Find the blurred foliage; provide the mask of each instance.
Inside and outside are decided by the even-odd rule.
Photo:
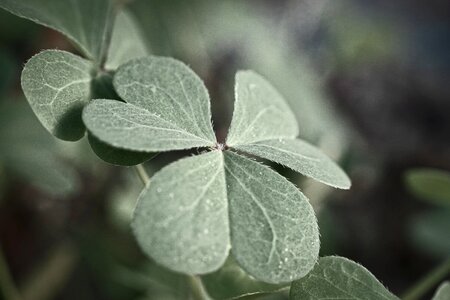
[[[450,206],[450,172],[443,171],[431,169],[416,169],[414,170],[410,170],[406,175],[406,180],[407,186],[412,193],[421,199],[428,201],[432,204]]]

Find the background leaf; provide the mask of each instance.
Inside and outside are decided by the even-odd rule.
[[[406,175],[406,180],[407,186],[412,193],[423,199],[431,202],[435,204],[446,205],[450,205],[450,174],[449,172],[433,169],[416,169],[409,171]]]
[[[203,274],[216,270],[224,263],[229,251],[229,239],[228,216],[222,154],[218,150],[204,154],[179,160],[164,168],[152,177],[151,184],[141,193],[135,212],[132,224],[135,236],[144,252],[161,264],[172,270],[189,274]]]
[[[24,179],[34,186],[54,196],[66,196],[71,194],[76,191],[80,183],[75,170],[68,165],[64,163],[59,149],[55,139],[48,135],[48,133],[42,128],[25,102],[14,102],[0,104],[0,141],[2,145],[0,148],[0,162],[9,171]]]
[[[230,146],[240,145],[265,140],[280,138],[294,138],[299,134],[298,125],[294,115],[283,98],[270,83],[260,76],[252,71],[239,71],[236,76],[235,97],[235,105],[233,117],[227,139],[227,144]]]
[[[32,57],[26,64],[22,73],[22,88],[27,99],[34,112],[45,128],[51,133],[57,137],[64,140],[79,140],[84,134],[85,129],[81,119],[81,112],[84,106],[90,99],[90,88],[92,63],[68,52],[55,50],[46,50]]]
[[[116,165],[127,166],[131,166],[139,164],[148,160],[152,158],[156,154],[152,153],[140,152],[129,151],[112,147],[102,142],[90,134],[88,134],[89,143],[92,149],[97,156],[106,162]]]
[[[334,187],[348,189],[351,185],[350,180],[346,174],[329,158],[319,149],[299,139],[279,139],[277,140],[269,140],[248,144],[236,146],[234,148],[278,163],[288,167],[300,173],[319,181]]]
[[[317,259],[319,250],[319,235],[316,218],[313,210],[306,197],[291,183],[279,174],[256,162],[236,154],[227,151],[224,156],[225,160],[226,177],[230,211],[230,220],[232,251],[233,255],[242,268],[255,278],[270,283],[281,283],[291,281],[305,276],[313,267]]]
[[[212,298],[217,300],[224,299],[229,299],[236,298],[247,295],[254,295],[273,292],[280,289],[284,286],[270,284],[255,280],[239,267],[231,255],[222,267],[216,272],[202,276],[202,282],[208,293]]]
[[[127,11],[121,11],[117,16],[113,30],[111,40],[105,65],[105,68],[109,70],[114,70],[124,63],[125,63],[132,59],[143,57],[149,55],[149,51],[141,31],[132,14]]]
[[[374,300],[381,299],[385,300],[390,299],[399,299],[392,294],[366,269],[362,266],[352,261],[345,258],[334,256],[322,257],[311,273],[305,277],[297,281],[293,282],[291,286],[290,299],[295,300],[345,299],[369,299]]]
[[[445,281],[447,282],[442,283],[438,288],[435,295],[433,296],[432,300],[446,300],[450,299],[450,283],[449,281]]]
[[[38,1],[34,0],[0,0],[0,7],[1,7],[16,15],[33,21],[39,24],[49,27],[58,31],[70,38],[83,52],[88,57],[99,63],[105,53],[111,30],[113,21],[113,2],[109,0],[97,0],[93,1],[79,0],[59,1],[61,0],[42,0]]]

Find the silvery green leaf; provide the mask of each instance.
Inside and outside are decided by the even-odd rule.
[[[304,276],[311,270],[317,260],[319,249],[319,235],[316,217],[308,199],[289,181],[274,171],[256,162],[228,151],[224,154],[229,205],[232,252],[236,260],[244,270],[257,279],[270,283],[281,283],[295,280]]]
[[[150,56],[145,58],[136,59],[122,66],[118,69],[114,79],[114,85],[119,95],[123,99],[128,103],[153,111],[163,119],[177,126],[182,129],[203,139],[215,142],[216,140],[211,121],[210,101],[207,89],[202,81],[190,68],[180,61],[171,58]]]
[[[132,14],[126,11],[122,11],[117,15],[112,34],[111,41],[108,52],[105,68],[109,70],[114,70],[124,63],[132,59],[143,57],[149,55],[149,52],[143,36]]]
[[[97,62],[101,62],[102,58],[106,51],[107,44],[112,27],[113,15],[112,1],[108,0],[97,0],[93,1],[81,0],[70,0],[66,1],[56,0],[0,0],[0,7],[16,15],[30,20],[58,31],[70,38],[83,52],[87,56]]]
[[[202,276],[202,281],[206,290],[211,297],[216,300],[235,299],[239,299],[246,296],[265,294],[279,290],[284,286],[282,285],[275,285],[259,281],[250,276],[243,270],[239,266],[235,261],[231,255],[222,267],[216,272]]]
[[[85,129],[81,119],[81,112],[84,106],[90,99],[91,70],[93,65],[90,62],[68,52],[55,50],[46,50],[32,57],[26,64],[23,70],[21,80],[22,88],[27,99],[34,112],[44,127],[51,133],[57,137],[64,140],[79,140],[84,134]]]
[[[265,79],[252,71],[239,71],[236,76],[235,97],[235,105],[233,117],[227,139],[227,145],[233,146],[251,143],[264,140],[283,138],[295,138],[299,131],[297,122],[293,113],[283,98],[273,86]]]
[[[399,299],[391,293],[364,267],[352,261],[342,257],[332,256],[321,258],[315,267],[308,275],[301,279],[292,283],[291,287],[290,296],[291,300],[349,299],[392,300]]]
[[[228,207],[226,198],[225,179],[223,164],[223,157],[221,151],[213,151],[208,153],[179,160],[164,168],[152,177],[151,183],[140,195],[132,223],[134,233],[143,251],[165,267],[175,271],[191,274],[202,274],[214,271],[222,265],[228,256],[229,247]]]
[[[180,128],[156,115],[153,111],[145,109],[135,105],[112,100],[98,99],[91,102],[83,111],[83,120],[92,135],[101,141],[113,147],[127,150],[145,152],[155,152],[196,147],[213,146],[212,142],[203,139]]]
[[[433,300],[449,300],[450,298],[450,282],[448,281],[446,281],[439,286],[435,294],[432,299]]]
[[[298,139],[279,139],[275,140],[267,140],[233,147],[238,150],[270,160],[288,167],[300,173],[331,186],[338,188],[348,189],[351,184],[350,180],[343,170],[327,156],[322,151],[306,142]]]
[[[106,162],[116,165],[127,166],[131,166],[139,164],[148,160],[152,158],[156,154],[152,153],[142,152],[129,151],[112,147],[102,142],[90,134],[88,134],[89,143],[94,153],[100,158]]]

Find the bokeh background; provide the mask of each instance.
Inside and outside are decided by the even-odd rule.
[[[301,137],[319,146],[347,171],[354,184],[350,191],[337,191],[306,179],[278,166],[272,166],[295,182],[311,200],[319,218],[322,243],[321,255],[342,255],[363,264],[394,293],[400,295],[450,255],[450,212],[448,202],[450,185],[446,171],[450,171],[450,1],[422,0],[248,0],[244,1],[180,0],[130,1],[128,6],[140,27],[153,54],[174,57],[188,63],[206,83],[211,95],[214,124],[219,139],[224,140],[232,114],[234,73],[240,69],[253,69],[267,77],[288,100],[300,123]],[[45,131],[29,108],[20,88],[20,74],[25,61],[42,49],[55,48],[77,52],[64,36],[0,10],[0,252],[0,277],[4,278],[7,268],[25,300],[66,299],[186,299],[186,281],[182,276],[168,272],[153,263],[141,253],[130,232],[129,223],[136,198],[142,186],[132,168],[114,167],[96,158],[85,140],[75,143],[57,141]],[[187,152],[159,155],[144,165],[150,174]],[[277,299],[287,299],[281,293]]]

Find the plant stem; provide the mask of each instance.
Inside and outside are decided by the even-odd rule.
[[[145,186],[146,186],[150,183],[150,179],[143,165],[141,164],[135,166],[135,169],[139,177],[144,185]]]
[[[5,257],[1,248],[0,246],[0,288],[2,292],[5,299],[8,300],[21,300],[21,297],[19,292],[12,279]]]
[[[209,300],[210,298],[206,292],[200,279],[196,276],[189,276],[188,280],[191,288],[191,295],[194,300]],[[140,165],[135,166],[135,169],[144,186],[146,186],[150,183],[150,179],[145,169],[142,164]]]
[[[450,258],[449,258],[425,276],[406,292],[402,298],[402,299],[407,300],[416,300],[421,298],[425,294],[432,288],[434,287],[443,280],[444,280],[447,274],[450,273]]]
[[[191,295],[193,300],[208,300],[210,299],[204,288],[202,283],[200,279],[196,276],[189,276],[189,281],[191,288]]]

